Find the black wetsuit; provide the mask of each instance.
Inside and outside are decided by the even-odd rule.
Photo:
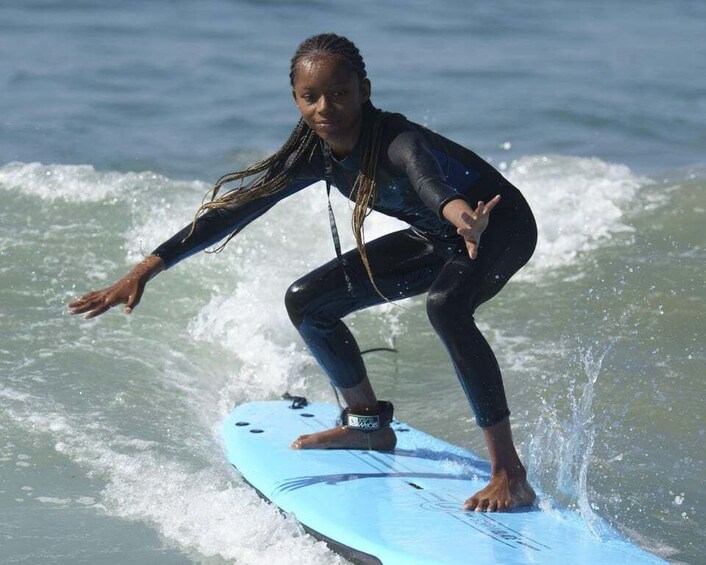
[[[529,259],[536,245],[536,226],[531,210],[520,192],[489,164],[471,151],[396,114],[386,118],[376,178],[377,197],[373,209],[407,222],[411,227],[366,243],[366,250],[376,285],[390,301],[428,292],[427,309],[431,323],[450,353],[454,366],[480,427],[489,427],[509,415],[500,371],[492,350],[476,326],[473,317],[476,307],[494,296]],[[341,319],[348,314],[384,301],[370,283],[357,249],[343,254],[343,261],[352,289],[347,285],[341,262],[335,258],[297,281],[288,289],[285,301],[291,319],[332,383],[343,389],[358,385],[367,374],[357,343]],[[300,166],[291,184],[275,195],[209,212],[200,218],[192,235],[184,241],[190,225],[153,251],[169,266],[239,230],[287,196],[325,178],[323,158],[319,156]],[[456,234],[455,227],[439,214],[444,205],[454,198],[464,198],[474,207],[479,200],[486,202],[499,193],[502,199],[492,211],[475,260],[469,258],[462,238]],[[356,197],[350,193],[361,163],[361,141],[347,158],[333,161],[333,183],[346,197]],[[367,106],[363,116],[363,129],[371,126],[374,109]]]

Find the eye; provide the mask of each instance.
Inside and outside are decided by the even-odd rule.
[[[305,94],[300,97],[307,103],[310,104],[315,102],[317,97],[312,94]]]
[[[344,90],[341,90],[333,92],[333,96],[336,97],[341,97],[345,95],[346,93],[346,91]]]

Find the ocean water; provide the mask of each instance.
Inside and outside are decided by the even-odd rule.
[[[599,539],[611,527],[673,563],[701,563],[706,549],[704,362],[706,171],[706,4],[685,0],[468,3],[460,0],[437,2],[206,1],[96,2],[29,0],[0,5],[0,563],[247,563],[346,563],[262,500],[225,463],[218,426],[235,403],[293,392],[332,402],[330,389],[286,317],[282,297],[290,282],[333,256],[323,186],[316,185],[281,204],[241,233],[220,255],[198,254],[152,281],[132,317],[115,311],[90,322],[67,315],[64,304],[90,289],[106,286],[190,219],[213,179],[276,150],[298,117],[288,87],[288,62],[298,42],[315,32],[336,31],[356,40],[366,59],[376,106],[406,114],[483,154],[523,190],[535,211],[541,234],[533,261],[477,315],[503,367],[517,441],[533,482],[544,491],[543,506],[566,505],[586,517]],[[366,360],[379,397],[393,399],[399,419],[483,454],[482,440],[445,353],[426,319],[423,297],[354,314],[348,321],[364,348],[394,344],[398,354],[371,354]],[[369,239],[399,227],[399,222],[374,214],[366,230]],[[348,202],[334,198],[345,248],[353,245],[347,226]]]

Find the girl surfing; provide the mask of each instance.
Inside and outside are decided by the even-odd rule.
[[[187,257],[225,239],[225,243],[282,199],[323,179],[355,203],[352,222],[357,248],[342,254],[332,211],[330,217],[337,257],[293,283],[285,295],[286,310],[312,354],[346,403],[341,425],[319,433],[294,438],[292,449],[358,449],[393,450],[397,440],[391,427],[392,403],[378,400],[368,378],[358,344],[342,320],[348,314],[370,306],[426,293],[428,317],[446,348],[485,439],[491,463],[490,484],[467,499],[464,509],[494,512],[532,504],[535,496],[513,443],[507,403],[497,359],[473,320],[476,307],[492,298],[531,257],[538,237],[532,212],[519,190],[477,154],[395,113],[379,111],[371,102],[371,85],[360,52],[350,40],[334,34],[320,34],[303,41],[291,61],[290,79],[294,101],[302,117],[286,142],[274,155],[241,171],[222,176],[192,222],[161,245],[114,285],[85,295],[68,305],[70,313],[92,318],[121,303],[128,314],[139,304],[147,281]],[[410,227],[366,243],[363,223],[372,209],[405,221]]]

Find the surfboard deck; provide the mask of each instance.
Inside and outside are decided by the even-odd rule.
[[[433,437],[398,421],[391,424],[399,440],[394,452],[343,450],[293,450],[288,447],[299,435],[320,431],[334,426],[339,411],[334,405],[311,403],[300,409],[291,409],[292,401],[263,401],[246,403],[236,407],[223,424],[222,433],[228,460],[250,485],[284,512],[293,514],[307,530],[346,557],[361,563],[381,563],[385,565],[556,563],[627,564],[664,562],[616,534],[602,540],[592,533],[577,513],[564,510],[543,510],[537,506],[500,513],[464,512],[461,507],[467,498],[485,485],[489,477],[489,464],[473,453]]]

